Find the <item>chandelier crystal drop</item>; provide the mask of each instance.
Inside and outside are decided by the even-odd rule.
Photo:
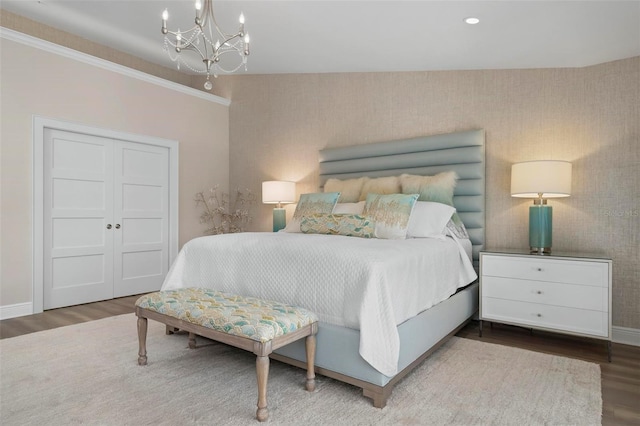
[[[215,78],[220,73],[232,73],[237,71],[241,68],[247,69],[247,58],[250,53],[250,41],[249,34],[244,31],[245,18],[242,12],[239,17],[239,30],[234,34],[226,34],[219,27],[214,16],[212,0],[195,0],[195,26],[185,31],[170,31],[167,27],[169,16],[168,9],[164,10],[162,14],[162,32],[165,36],[163,48],[174,63],[175,61],[179,70],[181,63],[193,72],[206,74],[206,81],[203,87],[207,90],[211,90],[213,86],[210,80],[211,74]],[[203,63],[203,67],[194,69],[181,55],[186,51],[193,52],[199,55]],[[220,62],[222,56],[227,57],[234,53],[238,55],[237,60],[228,68],[224,68]]]

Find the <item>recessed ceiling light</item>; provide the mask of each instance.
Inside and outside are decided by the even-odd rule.
[[[477,18],[473,17],[467,17],[469,18],[465,18],[464,21],[466,23],[472,25],[478,24],[481,21]]]

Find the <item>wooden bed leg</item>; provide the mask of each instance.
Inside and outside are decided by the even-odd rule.
[[[388,395],[389,397],[390,392],[386,391],[385,388],[375,389],[367,389],[363,388],[363,395],[368,398],[372,399],[374,408],[383,408],[386,406]]]
[[[256,366],[258,390],[258,401],[256,415],[257,419],[262,422],[268,420],[267,398],[266,398],[269,369],[269,356],[257,356],[256,362]]]
[[[312,392],[315,390],[315,371],[314,367],[316,346],[316,339],[315,335],[308,335],[305,340],[306,355],[307,361],[307,372],[306,387],[307,391]]]
[[[138,336],[139,342],[138,365],[142,366],[147,365],[146,338],[147,334],[147,326],[148,320],[144,317],[138,317],[137,324]]]
[[[190,349],[195,349],[196,347],[196,338],[194,333],[189,332],[189,342],[188,344]]]

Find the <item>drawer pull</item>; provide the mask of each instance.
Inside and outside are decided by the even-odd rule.
[[[543,270],[543,269],[539,267],[535,268],[537,270],[535,271],[542,272]]]
[[[542,295],[542,291],[538,290],[537,289],[536,294],[540,295],[541,293]]]
[[[535,315],[538,317],[542,317],[542,314],[539,313]]]

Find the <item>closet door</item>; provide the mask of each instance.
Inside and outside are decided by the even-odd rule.
[[[113,245],[112,230],[106,228],[113,222],[113,146],[110,139],[56,130],[46,129],[44,148],[44,242],[44,309],[48,309],[113,298]]]
[[[44,173],[43,276],[44,280],[43,307],[49,309],[159,290],[169,267],[169,148],[58,130],[44,129]]]
[[[114,215],[114,297],[118,297],[159,290],[169,267],[168,255],[169,167],[169,152],[167,148],[128,142],[119,142],[115,144],[114,176],[115,183]]]

